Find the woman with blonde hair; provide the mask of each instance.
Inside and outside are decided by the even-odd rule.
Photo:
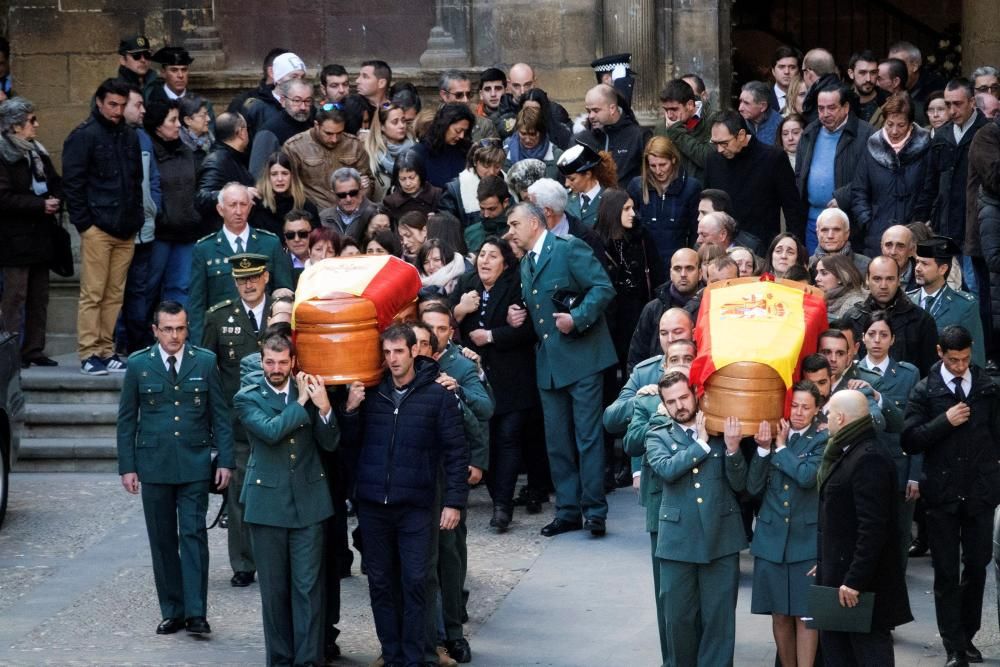
[[[390,102],[382,104],[372,119],[370,131],[364,135],[363,143],[369,157],[370,170],[374,177],[372,181],[373,187],[369,199],[375,203],[381,203],[383,199],[390,189],[396,159],[414,145],[414,141],[409,137],[404,110]]]
[[[307,199],[299,174],[288,156],[282,152],[274,152],[268,157],[263,171],[256,185],[259,196],[254,203],[249,222],[252,227],[265,230],[282,237],[284,218],[287,213],[294,209],[305,210],[314,216],[313,220],[320,220],[319,212],[315,204]]]
[[[648,232],[662,261],[667,264],[675,251],[691,245],[693,232],[697,227],[698,206],[702,185],[698,179],[688,175],[683,167],[680,153],[671,140],[663,136],[655,136],[649,140],[644,150],[640,175],[632,179],[626,189],[636,207],[636,211],[644,229]]]
[[[794,114],[802,115],[803,111],[803,105],[808,89],[808,87],[799,75],[794,75],[789,85],[786,98],[787,102],[784,111],[782,112],[785,117]]]

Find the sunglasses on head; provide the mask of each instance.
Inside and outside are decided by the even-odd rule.
[[[284,232],[284,236],[286,240],[293,240],[297,237],[299,239],[306,239],[310,236],[310,231],[304,230],[297,231],[290,231]]]
[[[336,192],[334,193],[338,199],[342,199],[350,197],[351,198],[358,196],[361,191],[357,189],[344,192]]]
[[[330,111],[335,109],[338,110],[343,110],[344,108],[342,104],[338,103],[326,103],[320,108],[324,111]]]

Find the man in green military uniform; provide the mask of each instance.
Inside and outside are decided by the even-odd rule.
[[[231,424],[214,353],[187,344],[187,315],[179,303],[167,301],[159,305],[154,315],[153,331],[158,343],[130,355],[120,398],[117,431],[119,471],[125,491],[135,494],[141,493],[162,619],[156,634],[172,634],[184,627],[193,634],[211,633],[206,617],[206,606],[209,556],[205,518],[212,472],[211,451],[213,444],[218,451],[218,468],[213,482],[224,490],[234,467]]]
[[[233,279],[239,295],[237,299],[228,299],[212,306],[208,311],[203,336],[203,347],[215,353],[228,406],[231,411],[233,398],[240,389],[240,360],[245,356],[258,351],[258,335],[269,311],[270,301],[266,296],[269,277],[266,267],[268,256],[243,252],[230,258]],[[230,583],[237,587],[245,587],[253,582],[255,569],[248,531],[243,522],[243,506],[239,499],[250,451],[250,446],[245,431],[236,416],[231,413],[233,421],[234,451],[236,466],[232,482],[235,491],[227,495],[228,517],[228,547],[230,563],[234,572]]]
[[[249,526],[259,575],[267,664],[323,664],[323,593],[322,566],[325,520],[333,514],[333,505],[318,450],[334,451],[339,443],[339,430],[322,379],[299,372],[292,381],[295,353],[291,341],[277,334],[261,342],[264,376],[256,384],[242,388],[234,400],[234,408],[253,446],[241,497],[245,505],[244,519]]]
[[[481,378],[475,363],[463,356],[459,347],[450,342],[454,332],[451,312],[443,304],[431,303],[425,307],[421,316],[422,323],[430,330],[430,336],[421,327],[413,327],[417,336],[419,353],[431,356],[438,362],[441,373],[437,383],[456,393],[462,406],[464,423],[470,458],[468,483],[472,486],[479,483],[489,464],[489,441],[488,420],[492,417],[494,403]],[[441,600],[441,610],[445,629],[444,645],[453,659],[462,663],[471,661],[471,649],[463,634],[462,614],[465,605],[463,591],[467,567],[467,541],[466,511],[462,510],[457,528],[452,531],[439,531],[437,543],[437,572],[432,572],[429,579],[437,579]],[[436,613],[428,615],[428,630],[437,638]],[[429,604],[433,610],[436,594],[428,597]]]
[[[560,237],[547,231],[543,212],[533,204],[522,202],[512,208],[508,217],[510,241],[526,255],[521,264],[522,297],[526,307],[522,312],[531,322],[539,341],[536,353],[536,378],[542,402],[547,447],[553,482],[556,489],[556,517],[540,531],[543,536],[552,536],[581,528],[581,512],[586,520],[585,528],[597,537],[606,533],[607,504],[603,485],[604,455],[601,421],[602,372],[617,361],[603,312],[616,294],[607,274],[586,244],[575,237]]]
[[[977,298],[969,293],[951,288],[946,282],[953,258],[962,253],[957,244],[948,237],[936,236],[917,244],[914,273],[916,282],[921,287],[907,292],[907,296],[917,305],[924,309],[934,320],[939,334],[946,326],[961,325],[969,331],[973,339],[972,360],[978,366],[985,367],[986,361],[984,335]]]
[[[737,496],[746,486],[747,464],[740,451],[741,429],[738,418],[726,418],[724,437],[708,437],[704,414],[699,411],[695,392],[684,373],[672,370],[658,382],[663,408],[672,420],[665,425],[649,429],[646,439],[646,458],[650,467],[663,481],[656,554],[660,564],[661,603],[664,607],[669,647],[675,665],[732,665],[735,645],[735,612],[739,582],[739,552],[747,546]]]
[[[294,288],[289,255],[283,250],[279,239],[273,233],[249,227],[247,222],[253,201],[248,188],[238,183],[229,183],[219,192],[217,209],[223,220],[222,230],[198,240],[193,251],[188,308],[190,315],[190,332],[193,340],[202,340],[204,320],[208,307],[228,299],[236,300],[238,295],[232,276],[231,257],[236,254],[249,253],[267,256],[267,269],[271,278],[268,291],[278,288]]]

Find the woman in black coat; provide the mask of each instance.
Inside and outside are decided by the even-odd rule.
[[[162,203],[156,219],[155,234],[149,266],[149,279],[151,301],[154,305],[162,300],[173,300],[186,305],[190,279],[193,250],[195,241],[211,231],[204,226],[200,215],[195,207],[194,194],[197,188],[197,159],[192,151],[180,138],[181,126],[178,101],[151,101],[147,107],[143,122],[146,130],[153,141],[154,154],[160,174]]]
[[[530,411],[539,401],[536,387],[534,353],[535,331],[529,326],[512,327],[506,322],[508,308],[515,304],[523,308],[518,263],[508,242],[495,237],[489,237],[484,241],[476,260],[476,271],[462,277],[451,295],[454,313],[464,342],[481,356],[484,371],[492,387],[495,400],[495,410],[490,422],[490,464],[486,483],[495,506],[490,526],[503,533],[510,523],[513,509],[513,495],[519,469],[522,437]]]
[[[0,302],[0,329],[18,334],[24,325],[24,336],[21,348],[22,365],[55,366],[56,362],[45,356],[46,317],[49,294],[49,266],[51,259],[52,228],[59,223],[55,217],[61,206],[61,182],[44,147],[36,141],[38,122],[33,104],[24,98],[16,97],[0,103],[0,265],[3,271],[3,293]]]
[[[905,225],[915,221],[925,222],[929,220],[936,191],[930,153],[931,134],[914,122],[914,108],[907,93],[899,93],[890,97],[882,107],[885,126],[868,139],[862,160],[858,164],[851,190],[853,212],[857,226],[864,241],[864,254],[874,258],[881,254],[881,237],[884,231],[894,225]]]
[[[304,210],[312,216],[311,223],[315,229],[319,224],[320,218],[317,206],[307,199],[298,171],[286,154],[282,152],[275,152],[268,157],[257,183],[257,189],[260,195],[255,201],[249,219],[249,224],[256,229],[261,229],[271,232],[283,240],[284,217],[292,210]]]

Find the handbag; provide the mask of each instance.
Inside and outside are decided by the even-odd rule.
[[[59,222],[54,222],[50,231],[50,269],[59,276],[66,277],[72,277],[75,271],[70,232]]]

